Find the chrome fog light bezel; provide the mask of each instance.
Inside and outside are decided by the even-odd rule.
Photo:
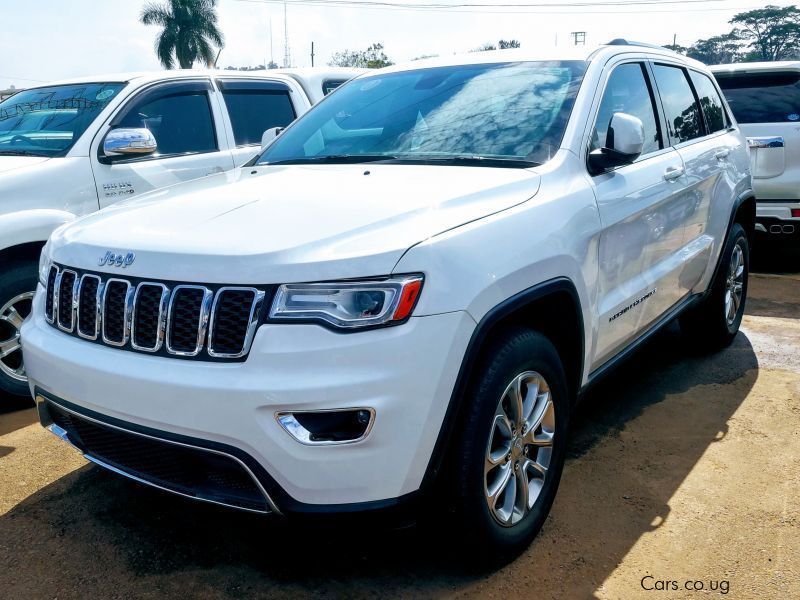
[[[276,411],[275,417],[280,426],[297,442],[309,446],[328,446],[354,444],[362,442],[371,434],[376,418],[376,410],[371,407],[346,407],[342,408],[308,410]],[[295,418],[295,414],[347,412],[357,412],[366,410],[370,416],[364,432],[357,438],[345,440],[324,440],[316,441],[311,439],[312,432],[307,429]]]

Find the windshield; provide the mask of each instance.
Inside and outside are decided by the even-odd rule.
[[[15,155],[64,156],[102,110],[123,87],[125,83],[89,83],[90,84],[54,86],[21,91],[0,103],[0,155]]]
[[[375,75],[355,80],[344,85],[291,126],[257,159],[256,164],[266,164],[387,161],[392,162],[469,162],[491,166],[529,166],[547,161],[559,147],[586,65],[583,61],[556,61],[449,66]]]

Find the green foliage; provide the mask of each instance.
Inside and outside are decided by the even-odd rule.
[[[730,22],[734,27],[733,33],[740,37],[760,60],[769,61],[792,59],[800,56],[800,10],[795,6],[780,7],[769,5],[765,7],[737,14]]]
[[[686,54],[690,57],[700,61],[706,64],[720,64],[738,62],[742,57],[742,39],[736,31],[726,34],[712,37],[705,40],[699,40],[689,48]]]
[[[519,48],[522,46],[518,40],[513,39],[511,40],[500,40],[498,43],[499,49],[512,49]]]
[[[513,39],[509,40],[499,40],[497,45],[490,43],[486,43],[470,51],[470,52],[474,52],[493,51],[498,49],[507,49],[520,48],[521,46],[520,41]]]
[[[372,69],[385,67],[394,64],[385,53],[382,43],[374,43],[364,51],[358,51],[346,50],[333,54],[329,66],[370,68]]]
[[[766,7],[743,12],[734,16],[729,23],[734,27],[729,33],[697,41],[689,48],[669,45],[665,47],[689,56],[707,64],[713,64],[754,61],[768,61],[787,60],[800,58],[800,10],[795,5],[783,7],[768,5]]]
[[[162,3],[150,2],[143,7],[139,20],[145,25],[156,25],[162,28],[155,41],[155,50],[159,60],[166,69],[173,69],[176,58],[180,68],[191,68],[197,60],[205,64],[212,64],[216,55],[212,46],[223,48],[224,38],[217,24],[216,0],[166,0]]]

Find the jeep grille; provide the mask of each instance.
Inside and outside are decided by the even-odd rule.
[[[193,358],[203,360],[245,360],[257,328],[266,315],[264,308],[274,292],[274,286],[249,287],[244,286],[206,285],[116,277],[53,265],[48,273],[45,303],[46,321],[61,331],[96,343],[134,351],[180,358]]]

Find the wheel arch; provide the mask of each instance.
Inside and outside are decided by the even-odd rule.
[[[60,226],[73,220],[77,217],[72,213],[65,211],[42,209],[19,211],[0,216],[0,265],[6,260],[16,260],[22,258],[37,258],[39,252],[53,231]]]
[[[573,282],[565,277],[559,277],[541,283],[518,293],[490,309],[480,321],[472,334],[460,367],[443,422],[421,485],[421,489],[429,489],[435,483],[450,448],[453,435],[463,418],[464,396],[474,376],[473,371],[488,344],[496,335],[515,327],[529,327],[545,335],[555,346],[564,365],[571,402],[575,401],[581,385],[584,365],[584,325],[579,294]]]

